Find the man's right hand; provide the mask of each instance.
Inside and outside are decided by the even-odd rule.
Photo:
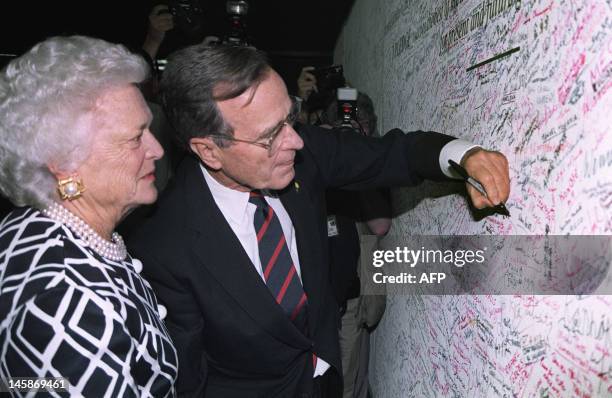
[[[468,174],[481,183],[488,195],[488,199],[480,194],[475,188],[466,183],[467,190],[473,204],[478,210],[487,207],[493,207],[498,204],[507,201],[510,193],[510,185],[509,168],[507,159],[501,152],[490,151],[479,149],[468,153],[461,162]]]

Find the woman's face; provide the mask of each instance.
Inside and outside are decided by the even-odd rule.
[[[153,203],[158,196],[154,183],[155,177],[154,173],[155,167],[154,162],[163,155],[163,150],[149,129],[152,116],[139,90],[133,84],[106,90],[97,101],[92,120],[93,139],[90,155],[78,169],[79,174],[86,188],[81,200],[88,201],[88,205],[98,212],[107,213],[117,213],[122,217],[131,209],[139,205]]]

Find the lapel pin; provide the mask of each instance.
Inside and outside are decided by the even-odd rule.
[[[298,193],[300,189],[300,185],[299,182],[295,181],[294,180],[294,185],[296,193],[297,191]]]

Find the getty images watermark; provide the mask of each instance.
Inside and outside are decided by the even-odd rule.
[[[388,237],[383,241],[384,248],[371,251],[369,258],[362,259],[362,294],[594,294],[612,294],[612,236],[547,236],[434,236]]]
[[[378,269],[386,264],[403,264],[410,268],[414,268],[420,264],[440,264],[453,265],[456,267],[461,267],[472,264],[483,264],[485,260],[486,247],[481,250],[454,250],[426,249],[424,246],[417,250],[410,249],[407,247],[396,247],[395,250],[374,250],[371,264]],[[407,283],[411,284],[434,283],[441,283],[446,277],[446,272],[422,272],[418,271],[412,272],[402,272],[398,275],[386,275],[382,272],[377,272],[373,274],[373,283]]]

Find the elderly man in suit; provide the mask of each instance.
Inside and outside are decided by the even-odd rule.
[[[341,373],[337,331],[338,309],[329,287],[325,201],[324,192],[328,186],[359,190],[378,187],[414,185],[426,178],[442,180],[451,176],[445,165],[450,158],[462,163],[474,177],[483,181],[489,199],[469,190],[475,207],[491,206],[509,197],[508,163],[502,154],[477,148],[470,144],[439,133],[390,131],[381,139],[362,137],[356,134],[321,130],[311,126],[293,126],[297,111],[280,76],[268,65],[264,55],[252,48],[196,45],[173,54],[164,73],[161,86],[164,108],[179,137],[192,155],[182,163],[149,222],[130,240],[131,249],[145,264],[144,273],[168,311],[166,322],[179,354],[178,393],[191,396],[222,397],[315,397],[325,395],[321,387],[323,378]]]

